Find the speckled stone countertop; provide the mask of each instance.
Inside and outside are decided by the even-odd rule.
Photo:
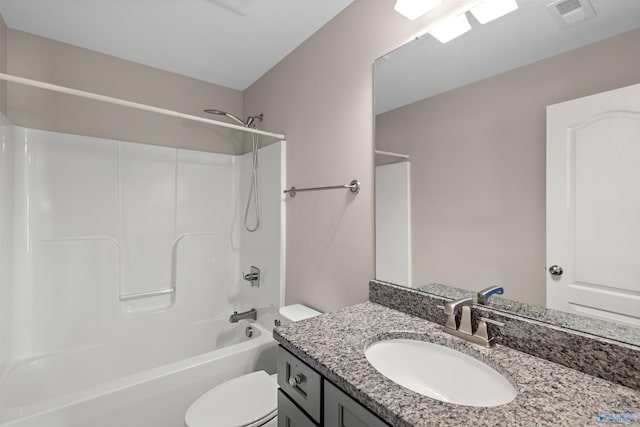
[[[491,328],[497,343],[545,360],[640,391],[640,347],[599,336],[585,333],[497,310],[487,306],[475,305],[471,317],[479,315],[504,323],[504,326]],[[439,325],[444,325],[446,318],[441,307],[451,299],[388,283],[370,280],[369,301],[430,321]]]
[[[368,302],[274,329],[274,337],[280,344],[392,426],[462,425],[485,426],[567,426],[604,425],[599,417],[604,416],[606,421],[624,419],[626,424],[640,424],[640,393],[629,388],[570,369],[500,345],[490,349],[471,344],[442,332],[440,325],[374,303]],[[378,373],[366,360],[363,349],[369,344],[389,337],[396,338],[406,337],[421,339],[452,348],[479,359],[501,373],[517,387],[518,395],[512,402],[498,407],[472,407],[445,403],[413,392],[400,386]]]

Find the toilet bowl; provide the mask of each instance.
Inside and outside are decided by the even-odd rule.
[[[277,391],[278,387],[276,374],[270,375],[264,371],[256,371],[229,380],[213,388],[201,396],[190,406],[185,415],[185,427],[277,427]],[[303,305],[298,304],[283,307],[279,310],[283,323],[293,322],[316,316],[322,313]]]

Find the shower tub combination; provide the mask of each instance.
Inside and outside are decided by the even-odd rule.
[[[0,245],[3,259],[12,250],[0,273],[0,289],[3,293],[0,346],[0,427],[128,427],[181,427],[186,409],[206,390],[233,377],[257,370],[276,371],[275,344],[270,331],[282,301],[283,242],[283,141],[260,148],[260,227],[252,234],[244,228],[242,219],[250,185],[252,154],[234,156],[160,147],[7,126],[2,128]],[[257,308],[258,321],[228,322],[231,312]],[[241,277],[251,264],[261,267],[261,286],[253,287]]]
[[[276,361],[275,344],[270,331],[259,325],[242,322],[233,325],[234,331],[224,324],[228,321],[221,319],[193,327],[196,331],[187,331],[188,338],[146,346],[142,341],[139,346],[122,351],[114,347],[127,345],[117,342],[111,350],[100,346],[81,349],[26,362],[15,369],[4,379],[2,393],[4,418],[15,419],[0,425],[8,427],[174,427],[184,425],[184,412],[198,397],[215,385],[237,376],[257,370],[275,371]],[[253,328],[253,337],[245,337],[245,327]],[[216,338],[223,338],[225,346],[217,347]]]

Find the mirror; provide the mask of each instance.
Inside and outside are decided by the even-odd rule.
[[[599,325],[620,331],[614,338],[610,332],[600,332],[607,337],[640,345],[640,277],[636,276],[630,291],[631,310],[635,316],[621,318],[622,326],[590,320],[573,307],[571,315],[546,308],[548,275],[546,209],[546,106],[640,83],[640,59],[636,53],[640,40],[640,2],[624,0],[590,0],[596,16],[563,28],[559,16],[553,15],[545,2],[520,0],[518,10],[481,26],[468,12],[472,30],[445,44],[426,34],[378,59],[375,64],[376,136],[376,278],[438,294],[470,290],[472,294],[491,285],[504,286],[505,294],[489,301],[502,309],[593,333]],[[636,254],[636,268],[640,263],[640,254]]]

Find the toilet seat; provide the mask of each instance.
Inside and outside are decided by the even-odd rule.
[[[185,423],[187,427],[208,427],[217,426],[240,427],[257,427],[263,425],[277,416],[277,381],[264,371],[258,371],[234,378],[213,388],[196,400],[187,411],[185,417]]]

